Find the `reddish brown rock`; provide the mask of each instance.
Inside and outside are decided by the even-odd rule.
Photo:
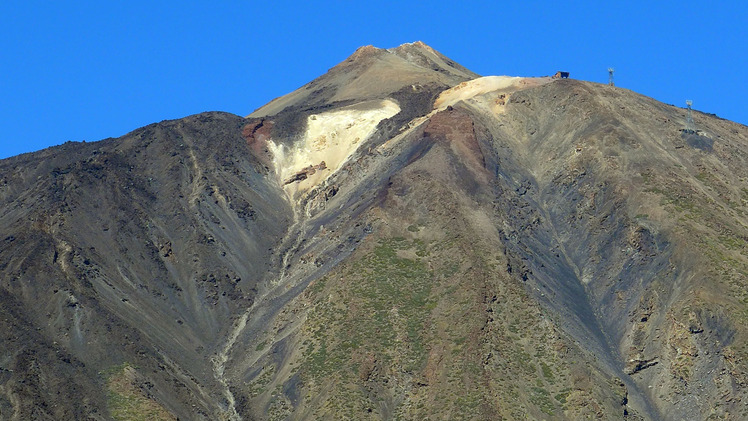
[[[242,135],[246,140],[247,144],[254,155],[266,165],[268,165],[272,158],[267,146],[267,143],[270,138],[272,128],[274,123],[270,120],[264,119],[251,120],[242,130]]]
[[[448,142],[451,149],[455,156],[462,160],[471,171],[478,177],[485,179],[487,175],[485,164],[485,158],[482,152],[475,133],[473,119],[466,113],[448,106],[447,109],[436,114],[432,117],[424,130],[424,137],[439,141],[443,141]]]

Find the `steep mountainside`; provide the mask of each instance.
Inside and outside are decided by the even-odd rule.
[[[0,419],[653,419],[744,419],[748,417],[748,127],[696,112],[697,133],[685,132],[685,111],[620,88],[567,79],[478,76],[420,42],[385,50],[366,46],[319,78],[243,118],[225,113],[206,113],[143,127],[121,138],[92,143],[73,143],[0,161]]]

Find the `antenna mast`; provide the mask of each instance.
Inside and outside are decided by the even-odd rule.
[[[691,107],[693,102],[691,101],[693,100],[686,100],[687,109],[686,126],[686,132],[689,133],[696,133],[694,121],[692,115],[692,111]]]
[[[608,69],[609,76],[609,80],[608,85],[611,86],[615,86],[614,79],[614,68],[610,67]]]

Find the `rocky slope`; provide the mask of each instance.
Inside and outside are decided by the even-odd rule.
[[[0,161],[0,419],[674,419],[743,419],[748,416],[746,322],[748,318],[748,127],[697,112],[697,133],[685,133],[685,111],[620,88],[574,80],[543,78],[480,77],[419,42],[388,50],[364,47],[320,78],[243,118],[225,113],[206,113],[144,127],[118,139],[65,145]]]

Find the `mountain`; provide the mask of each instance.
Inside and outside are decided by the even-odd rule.
[[[633,420],[746,419],[748,408],[748,127],[695,111],[696,131],[685,130],[687,111],[621,88],[577,80],[476,75],[419,41],[388,50],[365,46],[321,77],[243,117],[214,111],[146,126],[120,138],[64,145],[0,161],[0,419],[226,419],[629,419]]]

